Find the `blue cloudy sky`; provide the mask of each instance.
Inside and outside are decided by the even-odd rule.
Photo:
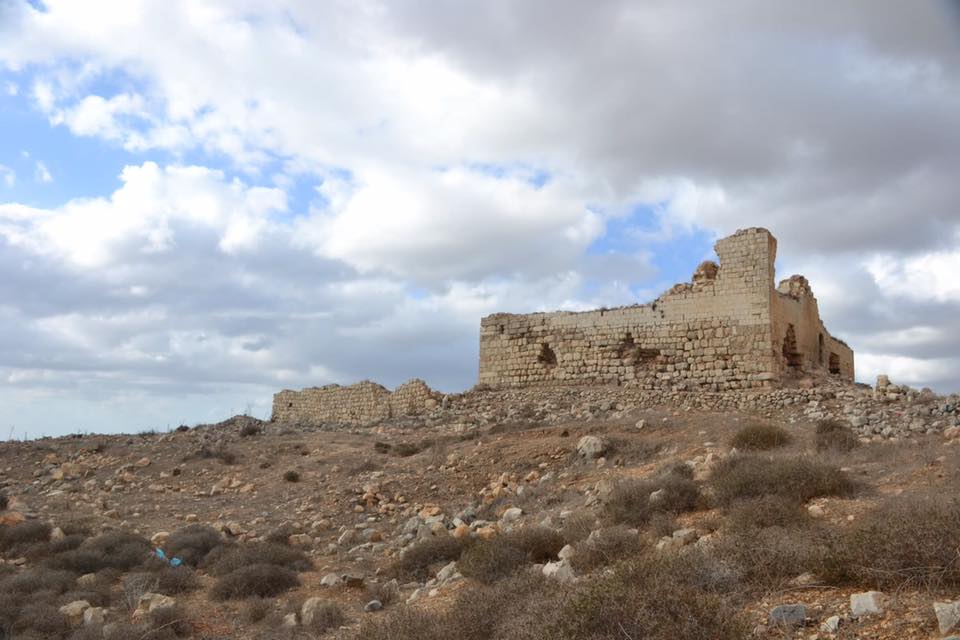
[[[475,382],[479,317],[490,312],[588,308],[649,301],[711,255],[714,239],[744,226],[767,226],[780,238],[778,273],[810,276],[829,328],[856,348],[861,381],[887,371],[897,382],[960,390],[960,17],[956,2],[881,0],[770,2],[577,1],[307,0],[0,0],[0,438],[86,431],[133,431],[220,419],[242,410],[265,418],[274,390],[371,377],[391,386],[416,375],[445,391],[463,390]]]

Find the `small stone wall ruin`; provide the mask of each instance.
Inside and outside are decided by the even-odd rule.
[[[420,414],[436,406],[441,395],[434,391],[422,380],[414,379],[399,386],[392,392],[381,385],[367,380],[346,387],[334,384],[318,387],[307,388],[300,391],[284,390],[274,395],[272,417],[273,421],[312,425],[335,423],[367,425],[391,418]]]
[[[707,261],[697,268],[691,283],[678,284],[650,304],[583,312],[563,312],[491,315],[481,320],[479,383],[495,386],[521,386],[552,383],[619,384],[654,390],[700,390],[713,391],[773,387],[791,378],[818,372],[852,382],[854,375],[854,353],[845,343],[830,336],[820,319],[817,302],[805,278],[796,275],[774,287],[775,238],[764,228],[744,229],[715,243],[719,264]]]

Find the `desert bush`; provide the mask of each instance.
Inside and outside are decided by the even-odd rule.
[[[640,526],[646,525],[655,513],[669,513],[676,514],[696,509],[700,496],[699,485],[692,479],[692,471],[687,465],[679,464],[664,470],[653,478],[624,480],[615,485],[604,503],[603,512],[606,518],[613,523]]]
[[[343,625],[347,622],[347,618],[339,604],[332,601],[324,601],[314,609],[313,617],[309,625],[303,625],[306,630],[311,633],[321,635],[333,629],[336,629]]]
[[[746,637],[749,632],[745,619],[736,612],[729,599],[733,578],[723,567],[701,553],[692,552],[685,554],[646,554],[617,566],[610,572],[584,581],[556,611],[544,631],[544,637],[562,638],[571,640],[641,638],[648,640],[699,640],[705,638],[716,640],[731,640]]]
[[[283,478],[286,482],[295,483],[300,482],[300,472],[291,469],[286,471],[283,476]]]
[[[760,496],[762,497],[740,499],[733,502],[728,509],[728,528],[737,531],[748,531],[759,528],[774,527],[790,527],[801,526],[808,522],[809,517],[802,503],[792,500],[785,500],[778,496],[772,495]]]
[[[224,540],[220,533],[211,527],[199,524],[190,524],[176,531],[170,535],[164,546],[168,556],[180,558],[182,562],[193,567],[198,567],[212,550],[223,545]]]
[[[830,582],[855,584],[867,587],[892,588],[904,585],[955,589],[960,585],[960,499],[953,496],[907,495],[891,498],[857,520],[853,526],[835,535],[824,545],[826,551],[821,572]]]
[[[423,443],[416,443],[404,442],[396,444],[392,447],[391,452],[400,457],[409,457],[418,453],[424,449]]]
[[[58,595],[66,592],[74,586],[76,581],[76,576],[70,572],[54,570],[41,567],[36,567],[17,574],[9,575],[0,580],[0,593],[9,594],[16,597],[21,596],[27,596],[42,592],[45,592]]]
[[[596,518],[588,512],[573,514],[566,518],[561,528],[561,534],[566,544],[574,544],[587,538],[593,530]]]
[[[210,593],[213,598],[219,600],[246,598],[253,596],[266,597],[273,597],[299,585],[299,580],[295,572],[278,565],[263,563],[243,566],[219,578],[211,588]]]
[[[782,527],[774,525],[767,527],[740,528],[727,531],[711,549],[712,555],[736,572],[743,590],[761,592],[784,588],[789,581],[799,575],[808,572],[819,575],[823,562],[826,532],[820,528],[797,526]]]
[[[123,603],[130,612],[136,610],[143,595],[155,591],[158,581],[154,575],[147,573],[134,573],[129,574],[124,577],[121,591]]]
[[[243,604],[240,608],[245,622],[248,624],[255,624],[262,621],[269,615],[273,608],[273,604],[271,600],[255,596],[245,600]]]
[[[397,600],[399,596],[399,589],[397,581],[395,579],[388,582],[369,582],[365,585],[366,597],[365,602],[374,599],[380,601],[383,606],[387,606]]]
[[[462,575],[475,579],[485,584],[491,584],[511,575],[523,566],[527,560],[527,554],[519,548],[504,543],[499,539],[494,539],[487,541],[481,541],[467,547],[456,565]]]
[[[782,499],[803,502],[822,496],[849,496],[856,490],[853,481],[837,467],[813,458],[805,457],[794,458],[745,455],[725,459],[714,468],[710,480],[715,499],[722,505],[728,505],[737,499],[762,497],[768,495],[777,496]]]
[[[0,551],[5,551],[15,547],[24,547],[31,544],[41,542],[45,542],[49,540],[52,529],[50,523],[34,520],[29,520],[13,526],[0,527]]]
[[[238,463],[238,458],[236,454],[228,449],[224,443],[221,442],[214,445],[205,444],[194,454],[185,458],[197,457],[203,459],[216,459],[227,465],[232,465]]]
[[[154,638],[159,639],[164,636],[185,637],[189,636],[192,630],[186,610],[180,604],[170,606],[159,607],[150,612],[149,621],[151,629],[156,635],[147,635],[147,639]],[[162,635],[156,632],[163,632]]]
[[[555,559],[565,543],[563,537],[560,532],[544,527],[527,527],[522,529],[515,530],[501,536],[497,540],[500,544],[517,548],[525,553],[528,561],[535,563],[544,563]]]
[[[11,626],[12,638],[41,638],[46,640],[66,637],[71,628],[68,619],[60,613],[56,605],[46,601],[31,601],[25,603],[20,607],[16,619]]]
[[[79,547],[46,559],[43,564],[51,568],[65,570],[80,574],[95,573],[103,569],[111,568],[123,571],[129,570],[145,562],[149,557],[151,547],[150,542],[141,536],[124,532],[109,532],[87,540]]]
[[[575,552],[570,562],[577,573],[586,573],[601,567],[615,564],[631,558],[644,551],[648,546],[637,532],[621,525],[598,530],[587,539],[575,544]]]
[[[788,432],[779,426],[758,423],[754,423],[746,426],[737,431],[730,442],[731,446],[741,450],[769,450],[784,446],[791,442],[792,438]]]
[[[195,591],[199,586],[198,578],[192,569],[186,566],[173,567],[166,565],[150,573],[130,574],[131,575],[143,576],[154,581],[153,591],[167,595],[173,595]]]
[[[663,448],[658,444],[642,440],[612,437],[608,439],[608,446],[605,455],[606,458],[634,464],[646,461],[651,459]]]
[[[837,420],[822,420],[817,423],[815,433],[815,444],[818,451],[831,451],[843,453],[848,452],[859,446],[860,441],[849,426]]]
[[[250,437],[258,435],[262,432],[260,425],[253,423],[246,423],[240,428],[239,435],[242,437]]]
[[[263,564],[277,566],[294,571],[307,571],[312,569],[312,562],[302,550],[286,545],[267,542],[254,542],[241,545],[221,547],[209,556],[203,566],[214,575],[226,575],[243,567],[256,564]]]
[[[265,541],[271,543],[285,545],[289,544],[289,537],[297,533],[297,529],[290,523],[284,523],[268,532],[264,538]]]
[[[449,536],[437,536],[416,543],[405,549],[400,556],[390,567],[387,572],[388,575],[404,580],[418,580],[423,581],[429,578],[429,569],[432,565],[442,562],[448,562],[459,559],[465,547],[465,541]]]

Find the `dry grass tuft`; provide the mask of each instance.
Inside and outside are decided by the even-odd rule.
[[[765,451],[785,446],[792,441],[791,435],[785,430],[778,426],[759,423],[754,423],[741,428],[733,437],[730,442],[731,446],[740,450]]]
[[[849,452],[860,445],[859,439],[848,425],[835,420],[823,420],[817,423],[815,434],[815,443],[818,451],[830,451],[842,453]]]
[[[824,496],[847,496],[853,494],[856,487],[852,480],[838,468],[814,458],[806,457],[792,458],[745,455],[725,459],[714,468],[710,481],[716,500],[722,505],[730,505],[734,500],[772,495],[785,500],[805,502],[813,498]]]
[[[296,573],[284,567],[271,564],[254,564],[241,567],[219,578],[210,591],[211,597],[217,600],[248,598],[253,596],[262,597],[272,597],[298,586],[300,583]]]

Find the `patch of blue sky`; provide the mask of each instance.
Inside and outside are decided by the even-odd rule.
[[[30,98],[21,91],[18,95],[0,94],[0,163],[14,170],[18,178],[12,188],[0,187],[0,197],[4,202],[16,201],[33,207],[53,207],[73,198],[102,196],[112,193],[119,185],[118,177],[123,167],[136,161],[134,156],[117,145],[105,144],[100,139],[74,136],[65,126],[51,126],[47,117],[35,108]],[[38,161],[44,163],[52,178],[51,182],[40,182],[34,177]],[[7,78],[0,76],[0,84],[5,84]]]

